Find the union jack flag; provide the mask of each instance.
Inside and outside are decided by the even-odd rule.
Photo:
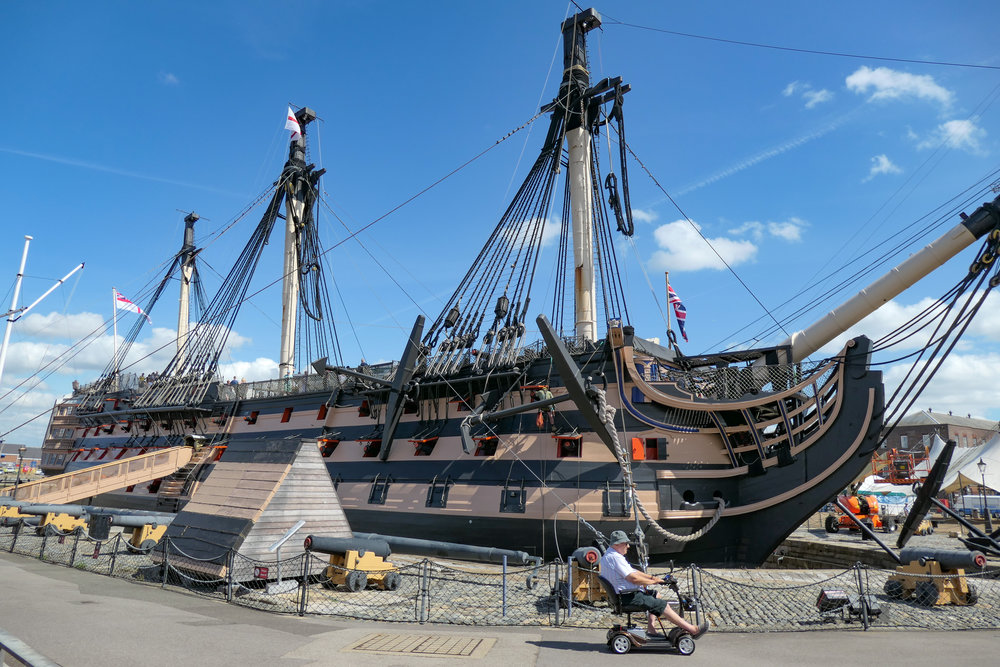
[[[685,331],[686,309],[680,298],[675,292],[672,286],[668,286],[668,302],[673,305],[675,315],[680,332],[685,342],[689,342]]]

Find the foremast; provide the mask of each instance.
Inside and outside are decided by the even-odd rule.
[[[590,84],[585,34],[601,25],[600,15],[594,10],[590,9],[573,16],[562,24],[564,47],[564,70],[559,99],[565,106],[565,131],[568,153],[568,177],[571,205],[574,264],[575,334],[580,340],[593,341],[597,338],[597,311],[595,269],[593,240],[594,236],[593,184],[591,176],[591,136],[588,119],[588,91]]]

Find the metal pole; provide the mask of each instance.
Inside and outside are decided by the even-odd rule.
[[[555,571],[555,575],[554,579],[556,583],[556,593],[554,597],[555,603],[555,614],[554,625],[558,627],[561,621],[560,616],[560,612],[561,606],[559,598],[559,592],[558,587],[561,581],[560,571],[561,561],[556,560],[551,564]]]
[[[982,483],[982,487],[985,515],[985,527],[986,533],[991,534],[993,531],[991,516],[986,493],[985,474],[986,465],[981,466]]]
[[[506,618],[507,607],[506,609],[507,597],[507,557],[505,554],[502,559],[502,617]]]
[[[855,567],[857,587],[859,594],[859,603],[861,615],[861,619],[864,629],[867,630],[870,626],[868,614],[868,603],[865,589],[864,588],[861,573],[862,565],[859,561],[855,563]]]
[[[572,618],[573,585],[573,578],[572,557],[567,558],[567,618]]]
[[[116,535],[114,547],[112,550],[112,555],[110,563],[109,572],[109,576],[113,576],[114,571],[118,552],[121,548],[122,533],[120,532]]]
[[[118,351],[117,328],[117,295],[116,288],[113,287],[113,334],[114,350],[112,374],[113,382],[113,387],[116,391],[118,387],[118,381],[117,377],[118,369]]]
[[[17,490],[19,486],[20,479],[23,465],[23,456],[26,449],[25,445],[18,448],[18,464],[16,472],[16,476],[15,480],[13,498],[17,499]]]
[[[19,296],[30,242],[33,237],[26,235],[24,247],[19,270],[16,278],[10,312],[7,317],[7,321],[2,344],[0,344],[0,381],[2,381],[3,372],[5,364],[12,325],[16,318],[17,303]]]

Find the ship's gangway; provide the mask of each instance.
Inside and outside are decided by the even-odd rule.
[[[60,475],[18,485],[16,489],[11,487],[0,491],[0,498],[7,496],[20,501],[26,501],[36,504],[65,504],[164,477],[183,467],[191,460],[194,450],[186,445],[156,451]]]

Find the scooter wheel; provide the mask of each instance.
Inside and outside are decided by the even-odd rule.
[[[685,633],[678,638],[675,646],[678,653],[685,656],[690,655],[695,651],[696,645],[694,638],[689,634]]]
[[[623,655],[627,653],[631,650],[632,646],[631,640],[623,634],[616,634],[609,642],[609,647],[615,654]]]

